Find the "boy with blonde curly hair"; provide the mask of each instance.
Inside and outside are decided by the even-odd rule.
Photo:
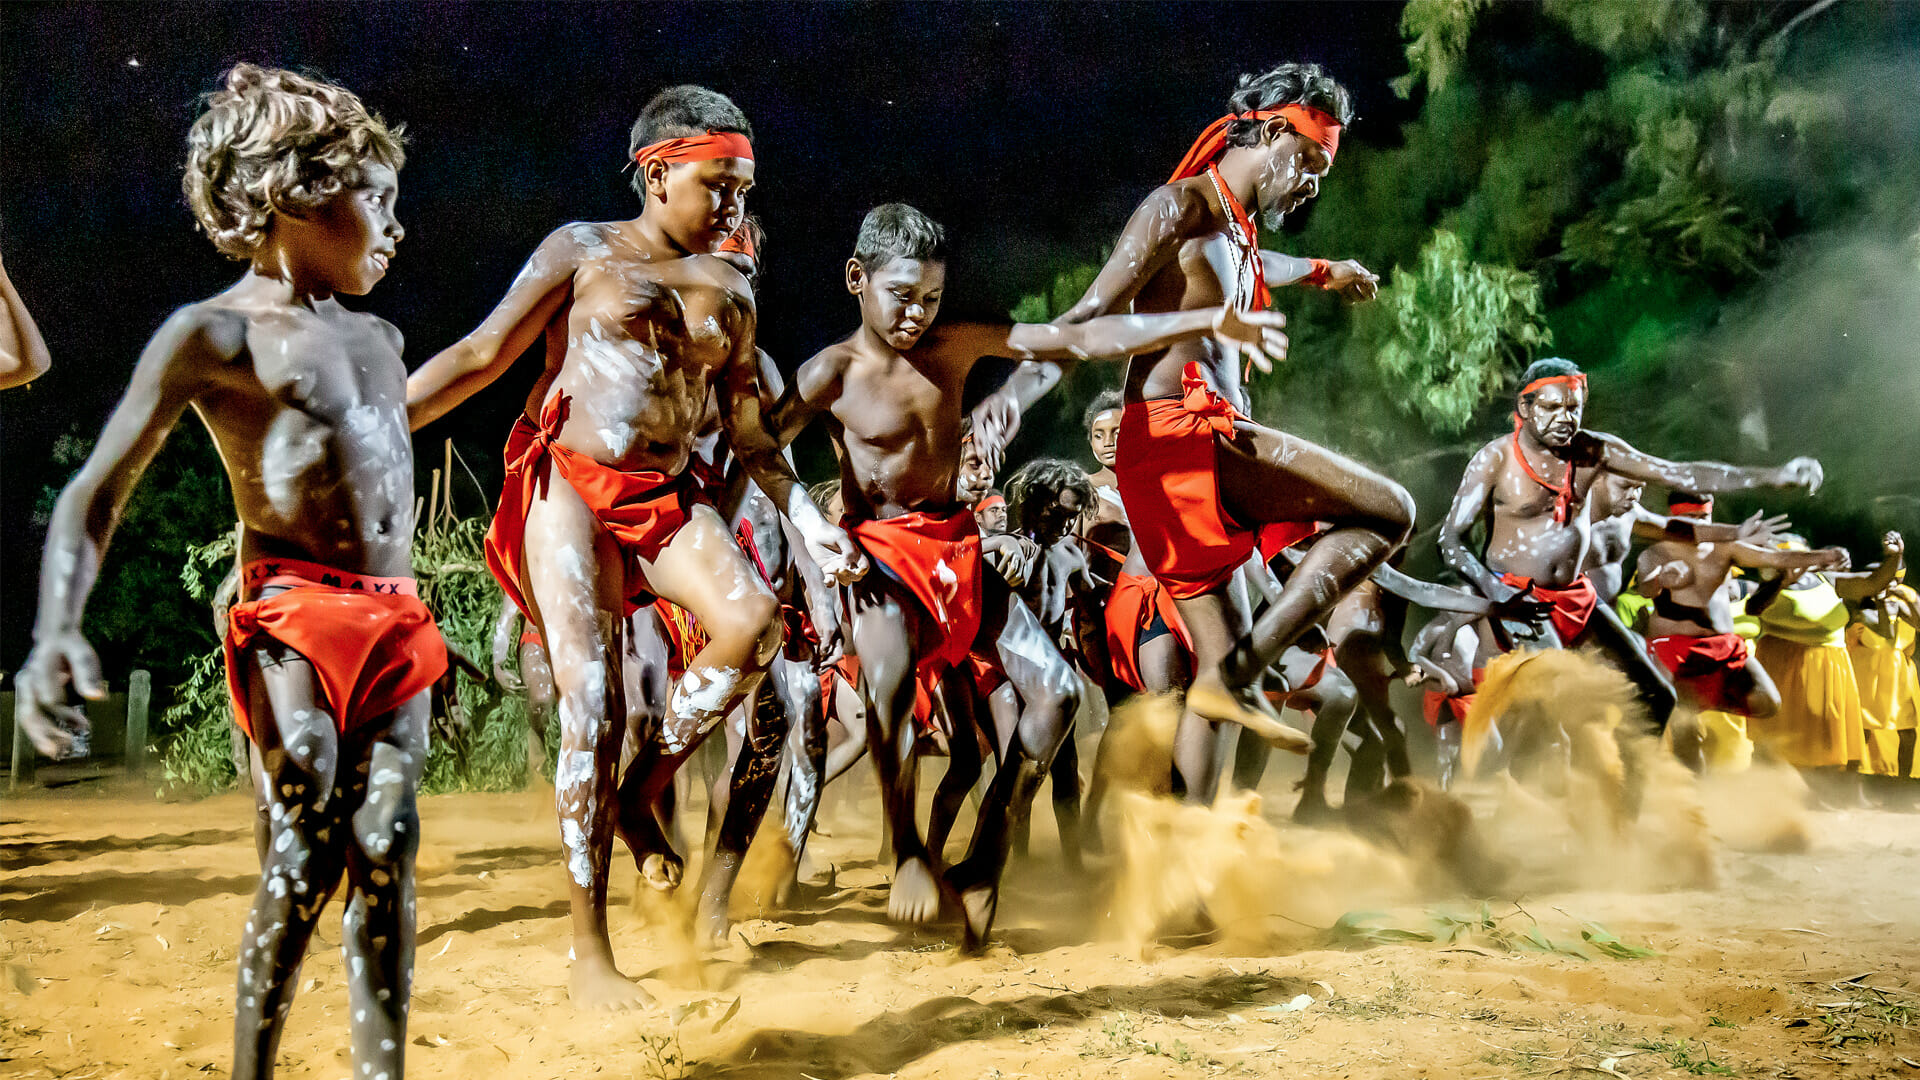
[[[364,295],[382,278],[404,232],[395,217],[401,137],[347,90],[289,72],[241,63],[231,69],[190,131],[184,189],[196,220],[221,252],[249,265],[235,286],[175,311],[149,343],[86,465],[62,493],[49,526],[34,649],[19,677],[17,720],[43,752],[58,755],[86,722],[65,700],[69,683],[87,698],[104,695],[99,660],[79,631],[82,611],[115,524],[144,468],[189,406],[207,426],[226,466],[240,524],[240,594],[226,618],[226,667],[236,718],[250,737],[262,872],[239,951],[234,1077],[269,1077],[302,962],[321,910],[344,875],[349,889],[342,934],[348,977],[355,1076],[396,1080],[402,1073],[414,940],[415,797],[427,750],[428,689],[447,667],[446,646],[414,587],[410,559],[414,499],[401,335],[383,319],[344,308],[337,294]]]

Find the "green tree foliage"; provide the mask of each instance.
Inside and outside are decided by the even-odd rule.
[[[434,732],[421,786],[425,793],[455,790],[510,791],[528,782],[526,752],[529,715],[523,698],[461,675],[454,681],[465,728],[451,722],[452,710],[436,696]],[[484,565],[483,540],[490,514],[461,518],[443,510],[416,533],[412,560],[422,599],[433,612],[449,647],[485,669],[490,665],[492,628],[505,597]],[[187,676],[174,687],[173,702],[161,718],[163,778],[170,789],[203,793],[225,790],[237,780],[229,751],[232,720],[220,648],[216,646],[193,658]],[[234,557],[233,535],[229,533],[187,551],[179,578],[204,613]]]
[[[1540,287],[1532,274],[1509,267],[1477,264],[1469,260],[1459,236],[1440,229],[1422,250],[1414,270],[1396,268],[1374,304],[1363,310],[1361,332],[1367,336],[1381,372],[1401,389],[1406,406],[1434,432],[1453,434],[1468,426],[1480,404],[1491,398],[1520,370],[1533,347],[1547,343],[1551,337],[1541,317]]]

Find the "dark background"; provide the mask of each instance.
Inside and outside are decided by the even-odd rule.
[[[953,244],[949,313],[992,317],[1113,239],[1134,203],[1169,171],[1199,129],[1222,112],[1236,75],[1290,59],[1322,62],[1353,89],[1360,118],[1353,139],[1387,140],[1412,110],[1386,84],[1403,70],[1397,3],[1289,4],[389,4],[6,5],[0,5],[0,133],[0,254],[47,340],[55,367],[30,387],[0,395],[0,668],[16,668],[28,650],[46,508],[122,391],[140,348],[171,309],[222,290],[240,273],[196,232],[179,188],[186,130],[225,69],[238,60],[310,70],[346,85],[408,136],[398,213],[408,233],[388,278],[361,305],[400,326],[414,367],[476,326],[544,235],[565,221],[628,218],[639,209],[622,170],[630,125],[647,98],[666,85],[695,81],[733,96],[754,124],[758,170],[750,205],[769,231],[760,296],[761,342],[787,370],[852,327],[857,314],[839,281],[861,214],[878,201],[909,200],[947,225]],[[422,486],[450,436],[491,498],[499,481],[498,448],[539,364],[532,358],[416,442]],[[215,515],[183,503],[117,535],[110,563],[150,554],[165,529],[208,540],[232,519],[226,502]],[[188,418],[157,465],[220,483],[205,431]],[[826,475],[818,446],[802,447],[802,472],[811,481]],[[463,513],[479,512],[479,492],[463,480],[455,491]],[[151,618],[196,617],[184,606]]]

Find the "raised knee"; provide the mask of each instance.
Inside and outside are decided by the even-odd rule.
[[[1413,497],[1407,489],[1396,483],[1389,483],[1388,511],[1383,523],[1386,527],[1387,537],[1396,547],[1405,543],[1410,536],[1416,518],[1417,510]]]

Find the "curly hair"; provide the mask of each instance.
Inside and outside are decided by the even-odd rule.
[[[1095,397],[1087,408],[1084,415],[1084,426],[1090,428],[1097,417],[1103,413],[1122,408],[1125,402],[1120,390],[1109,388],[1103,390]]]
[[[1237,116],[1292,104],[1303,104],[1327,113],[1344,126],[1350,126],[1354,118],[1349,91],[1318,66],[1318,64],[1281,64],[1260,75],[1242,74],[1229,100],[1229,108]],[[1262,124],[1249,119],[1237,119],[1228,126],[1227,141],[1230,145],[1242,146],[1259,144]]]
[[[405,161],[402,126],[390,128],[349,90],[289,71],[240,62],[225,75],[223,88],[207,96],[205,109],[191,127],[182,189],[198,224],[221,252],[236,260],[250,259],[264,241],[274,213],[293,209],[308,210],[362,183],[362,169],[371,162],[399,171]]]
[[[1094,507],[1095,493],[1086,473],[1077,463],[1059,458],[1037,458],[1021,466],[1006,483],[1005,488],[1010,517],[1023,532],[1028,526],[1027,508],[1034,499],[1047,501],[1056,500],[1061,493],[1072,489],[1080,494],[1083,516]]]

